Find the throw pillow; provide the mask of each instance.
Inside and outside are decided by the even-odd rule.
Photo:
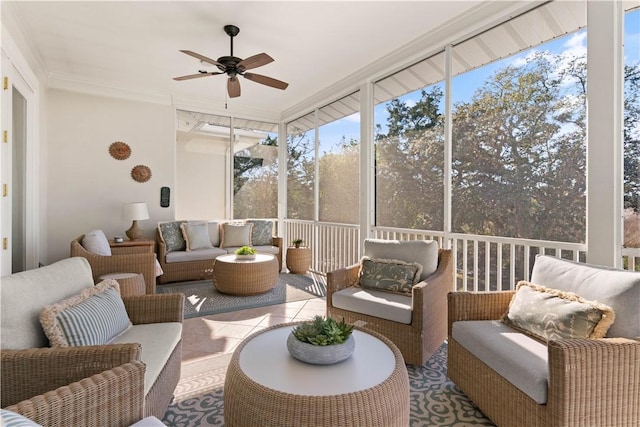
[[[573,338],[601,338],[605,336],[609,328],[615,319],[615,313],[609,306],[592,301],[588,301],[573,293],[561,291],[537,285],[524,281],[520,281],[517,286],[516,291],[510,303],[507,313],[503,316],[502,321],[506,324],[544,342],[552,339]]]
[[[118,282],[112,279],[108,279],[90,288],[86,289],[79,294],[55,304],[45,306],[40,315],[40,321],[44,331],[49,340],[52,347],[62,347],[107,344],[131,327],[131,323],[120,295]]]
[[[374,259],[365,256],[362,258],[359,273],[359,285],[364,288],[372,289],[410,295],[412,291],[412,287],[417,283],[422,269],[421,265],[417,263],[408,263],[398,260]]]
[[[217,247],[220,245],[220,224],[219,222],[211,221],[212,222],[208,222],[209,233],[210,239],[212,246]]]
[[[251,246],[251,232],[253,227],[252,223],[240,225],[228,223],[223,223],[221,231],[221,248],[232,247]]]
[[[180,251],[186,251],[186,242],[184,239],[180,226],[183,221],[174,221],[170,222],[159,223],[160,239],[165,243],[167,252]]]
[[[112,255],[111,249],[107,238],[102,230],[94,230],[85,234],[83,238],[81,243],[84,248],[88,251],[97,255],[110,256]]]
[[[0,425],[4,427],[42,427],[41,424],[38,424],[20,414],[4,409],[0,409]]]
[[[253,224],[252,232],[251,237],[251,244],[254,246],[268,246],[272,245],[272,240],[274,224],[272,220],[248,220],[245,222]]]
[[[436,271],[438,264],[438,241],[417,240],[409,241],[373,239],[366,239],[364,242],[364,255],[371,258],[384,259],[395,259],[410,263],[419,263],[422,267],[422,271],[420,275],[420,280],[424,280]]]
[[[201,249],[210,249],[213,247],[210,240],[208,223],[204,222],[185,222],[180,225],[186,245],[186,251],[189,251]]]

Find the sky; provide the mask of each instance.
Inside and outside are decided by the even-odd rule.
[[[556,54],[563,53],[564,56],[572,56],[586,53],[586,30],[580,30],[574,33],[561,37],[535,47],[531,49],[470,71],[454,77],[452,83],[453,89],[452,96],[453,104],[470,100],[476,90],[492,75],[498,70],[508,65],[518,65],[523,63],[528,55],[530,55],[535,51],[546,51]],[[359,113],[320,127],[320,151],[338,151],[342,136],[346,136],[347,140],[351,138],[359,139]],[[624,38],[626,63],[638,63],[640,59],[640,9],[625,14],[625,25]],[[374,110],[374,117],[375,123],[385,126],[387,115],[384,103],[376,106]],[[420,90],[400,97],[401,100],[410,104],[414,103],[420,98]],[[444,83],[437,83],[442,87],[444,92]]]

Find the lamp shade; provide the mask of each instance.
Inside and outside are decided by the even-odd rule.
[[[136,202],[134,203],[128,203],[123,205],[122,214],[122,219],[127,220],[142,220],[149,219],[149,215],[146,203],[144,202]]]

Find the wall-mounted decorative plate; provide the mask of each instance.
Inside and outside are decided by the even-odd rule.
[[[131,149],[128,144],[120,141],[116,141],[109,146],[109,152],[114,159],[120,160],[124,160],[130,157],[131,153]]]
[[[151,179],[152,173],[149,167],[144,165],[136,165],[131,171],[131,175],[134,180],[141,183],[149,181]]]

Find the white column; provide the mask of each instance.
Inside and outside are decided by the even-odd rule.
[[[287,164],[288,158],[287,135],[286,124],[282,121],[278,127],[278,201],[277,205],[278,225],[278,236],[285,238],[284,242],[285,246],[289,236],[286,237],[284,220],[287,215],[287,201],[288,203],[287,192],[288,177]]]
[[[452,134],[452,65],[452,46],[448,45],[445,49],[445,108],[444,169],[444,202],[443,218],[444,222],[443,226],[444,236],[442,248],[451,249],[450,234],[452,230]]]
[[[373,129],[374,117],[373,83],[366,82],[360,86],[360,185],[359,204],[360,244],[365,239],[370,237],[370,231],[374,222],[375,209],[374,205],[375,195],[374,176],[375,172],[374,159],[374,133]],[[362,245],[359,250],[362,251]]]
[[[623,72],[624,68],[623,43],[624,12],[622,2],[614,1],[588,1],[587,6],[587,57],[588,61],[587,128],[587,262],[601,265],[621,267],[622,227],[623,122]]]

